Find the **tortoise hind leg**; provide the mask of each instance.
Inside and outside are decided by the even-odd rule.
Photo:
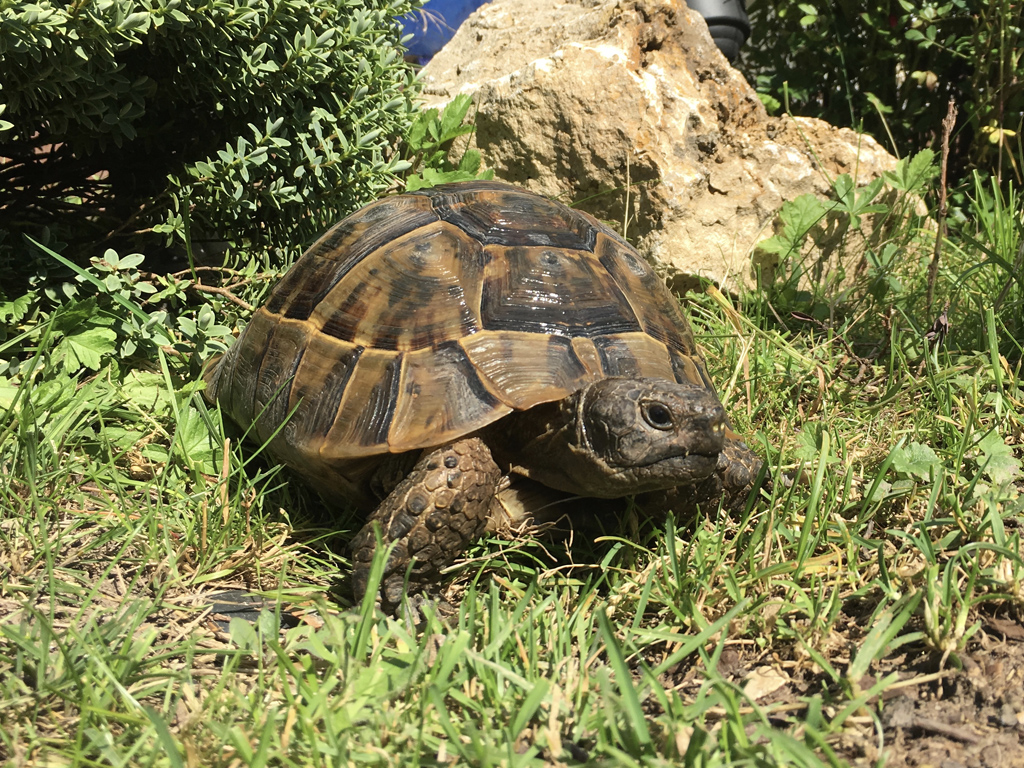
[[[409,578],[410,592],[435,592],[439,589],[440,571],[453,562],[469,543],[484,533],[490,507],[501,473],[485,443],[478,438],[466,438],[424,454],[411,471],[387,496],[352,541],[354,595],[359,601],[365,593],[376,547],[375,527],[380,527],[383,546],[395,545],[385,565],[380,591],[382,609],[392,613],[401,605],[407,567],[414,560]]]

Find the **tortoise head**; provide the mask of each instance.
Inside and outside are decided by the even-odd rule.
[[[609,498],[691,484],[704,480],[715,472],[726,439],[727,421],[724,409],[713,392],[703,387],[657,379],[608,378],[585,386],[565,402],[562,411],[568,422],[561,431],[569,454],[564,461],[551,462],[547,469],[530,473],[550,486],[582,495]]]

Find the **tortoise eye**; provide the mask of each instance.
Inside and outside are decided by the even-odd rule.
[[[653,427],[660,430],[667,430],[673,428],[673,419],[671,410],[661,403],[655,402],[642,404],[642,415],[646,422]]]

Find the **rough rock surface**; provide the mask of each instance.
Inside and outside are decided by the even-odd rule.
[[[717,50],[701,17],[687,9],[683,0],[497,0],[477,10],[422,72],[430,105],[439,106],[460,93],[471,93],[477,108],[475,144],[497,177],[573,204],[607,221],[628,223],[627,234],[647,257],[686,288],[688,275],[702,275],[723,284],[752,278],[752,253],[757,242],[772,234],[771,225],[782,203],[807,192],[828,198],[831,178],[847,172],[863,185],[896,163],[872,138],[813,119],[770,118],[751,87]]]

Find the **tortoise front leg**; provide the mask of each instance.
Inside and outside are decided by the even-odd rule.
[[[406,571],[410,561],[414,561],[409,578],[410,592],[438,591],[441,569],[451,564],[469,543],[483,534],[492,500],[501,474],[485,443],[478,438],[467,438],[424,454],[411,471],[381,503],[352,542],[354,596],[359,601],[365,593],[376,547],[375,527],[380,527],[383,546],[396,543],[385,566],[380,589],[383,610],[393,612],[401,605]]]

